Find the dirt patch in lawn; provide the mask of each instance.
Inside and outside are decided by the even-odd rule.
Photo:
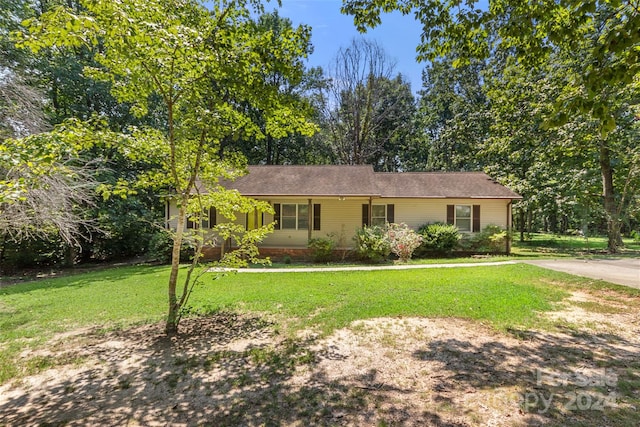
[[[387,318],[358,321],[326,338],[315,338],[311,332],[294,339],[279,336],[273,324],[259,317],[222,312],[205,318],[184,320],[180,337],[163,336],[161,325],[149,325],[106,334],[89,331],[58,336],[49,343],[46,351],[22,355],[27,358],[49,359],[53,367],[0,387],[0,425],[12,426],[33,425],[173,425],[283,425],[524,426],[541,425],[574,426],[637,426],[640,422],[640,328],[637,299],[607,291],[600,296],[577,291],[560,311],[545,315],[553,326],[547,331],[514,329],[501,333],[483,324],[459,319]]]

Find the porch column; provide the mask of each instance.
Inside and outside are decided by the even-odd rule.
[[[368,222],[369,226],[372,226],[372,197],[369,197],[369,201],[368,216]]]
[[[313,221],[313,207],[312,200],[310,197],[308,200],[308,239],[309,241],[312,237]]]

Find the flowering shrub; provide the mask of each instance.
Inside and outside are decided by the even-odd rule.
[[[415,249],[421,245],[423,239],[420,235],[405,224],[397,224],[393,223],[387,225],[387,235],[392,252],[398,256],[401,262],[407,262],[411,257]]]
[[[386,227],[374,226],[366,226],[357,230],[354,239],[356,242],[356,251],[361,258],[372,262],[381,262],[385,260],[391,252],[391,246],[386,231]]]

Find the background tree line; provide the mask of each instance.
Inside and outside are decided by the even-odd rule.
[[[257,132],[226,134],[216,151],[219,158],[241,155],[251,164],[372,164],[377,171],[449,171],[484,170],[525,197],[515,207],[515,223],[523,239],[529,231],[609,233],[611,251],[617,250],[621,234],[640,227],[640,113],[638,106],[640,87],[636,68],[626,67],[628,75],[618,73],[621,63],[636,65],[638,60],[617,49],[596,49],[601,42],[603,26],[616,27],[617,22],[574,22],[581,30],[579,41],[564,49],[562,45],[540,47],[536,61],[519,60],[517,45],[494,45],[471,57],[469,46],[452,38],[443,55],[433,56],[425,66],[421,88],[415,94],[388,54],[376,42],[362,38],[344,43],[327,69],[307,68],[299,77],[284,66],[265,67],[260,74],[263,85],[278,93],[315,125],[315,132],[275,132],[270,110],[250,97],[234,100],[234,105],[259,128]],[[15,167],[15,156],[45,165],[52,159],[39,158],[37,134],[69,120],[95,120],[96,128],[119,132],[134,127],[166,128],[166,105],[154,95],[147,100],[147,115],[135,114],[135,103],[117,100],[108,81],[98,81],[85,73],[86,68],[97,66],[96,55],[101,54],[100,45],[42,49],[37,53],[17,47],[13,33],[22,29],[24,19],[35,18],[61,4],[80,11],[81,1],[48,1],[0,0],[0,142],[6,147],[0,160],[3,187],[0,202],[0,261],[5,268],[38,264],[123,259],[146,254],[164,244],[156,238],[164,215],[160,186],[135,187],[134,183],[157,166],[157,159],[128,156],[120,142],[105,138],[102,144],[70,144],[56,161],[58,195],[48,204],[34,192],[12,204],[10,182],[18,182],[35,187],[44,185],[32,171]],[[293,29],[291,21],[272,12],[253,19],[256,30],[275,39]],[[482,40],[501,40],[498,29],[487,26]],[[592,17],[604,20],[607,5],[596,4]],[[9,140],[30,136],[29,144],[9,148]],[[611,76],[592,66],[596,61],[610,63]],[[279,64],[268,50],[260,53],[265,63]],[[299,62],[314,49],[307,38]],[[64,207],[47,213],[46,206]],[[639,43],[629,35],[633,47]]]

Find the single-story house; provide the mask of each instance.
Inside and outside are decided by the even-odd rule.
[[[400,172],[396,173],[376,172],[368,165],[263,165],[248,167],[248,174],[232,182],[224,183],[227,188],[238,190],[242,195],[270,202],[276,214],[247,215],[239,219],[248,227],[275,222],[275,231],[261,243],[260,248],[265,255],[305,253],[310,238],[332,236],[343,249],[353,247],[355,231],[364,225],[374,225],[388,222],[405,223],[415,229],[426,223],[441,222],[454,224],[464,233],[478,232],[488,225],[496,225],[505,229],[511,229],[511,204],[522,197],[481,172]],[[222,220],[213,211],[204,227],[212,226]],[[169,204],[167,208],[168,225],[177,213],[176,207]],[[210,248],[209,255],[213,255],[215,248]]]

